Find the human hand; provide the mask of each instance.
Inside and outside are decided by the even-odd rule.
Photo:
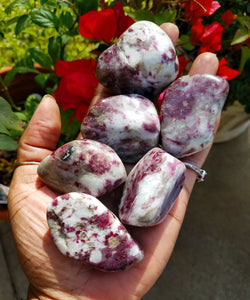
[[[15,171],[11,185],[8,203],[10,219],[14,238],[22,267],[30,282],[29,299],[107,299],[112,300],[121,299],[140,299],[150,289],[162,272],[166,265],[173,250],[184,217],[190,194],[196,179],[196,174],[187,168],[185,184],[171,210],[161,224],[148,228],[129,228],[130,233],[144,251],[145,257],[143,261],[127,270],[113,273],[103,272],[94,269],[90,266],[62,255],[54,244],[47,225],[46,214],[47,205],[58,195],[50,189],[38,178],[36,165],[19,165]],[[20,141],[17,158],[19,162],[27,162],[34,161],[39,162],[50,153],[55,150],[60,133],[60,115],[58,107],[54,99],[49,96],[45,96],[35,113]],[[216,74],[218,63],[216,56],[210,53],[199,55],[194,62],[190,74],[203,73]],[[209,148],[184,159],[193,164],[200,168],[205,160],[209,151]],[[163,24],[162,27],[176,43],[178,35],[178,28],[172,24]],[[92,103],[96,102],[100,98],[110,96],[109,91],[100,85]]]

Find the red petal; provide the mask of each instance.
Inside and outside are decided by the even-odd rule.
[[[223,57],[219,62],[219,68],[229,63],[228,62],[224,57]]]
[[[228,63],[226,59],[224,58],[222,58],[219,62],[219,67],[217,73],[217,75],[227,80],[230,80],[234,78],[240,74],[241,73],[237,70],[227,67],[226,64]]]
[[[79,31],[81,35],[87,38],[91,39],[95,39],[99,41],[105,40],[108,44],[117,34],[117,27],[115,15],[113,10],[111,9],[104,9],[100,11],[91,11],[87,13],[80,17],[79,24]]]
[[[69,92],[74,95],[78,95],[82,97],[89,97],[93,96],[94,90],[98,83],[97,78],[93,75],[84,73],[77,72],[70,74],[62,79],[60,83],[63,81],[63,82],[66,86]]]
[[[77,120],[81,122],[82,122],[88,111],[89,105],[90,103],[87,104],[86,102],[84,105],[82,105],[75,110],[75,115]]]
[[[227,11],[221,15],[221,18],[224,24],[228,26],[228,25],[232,24],[235,19],[236,19],[237,15],[234,15],[232,11],[229,10]]]
[[[131,17],[125,15],[124,13],[123,6],[121,2],[122,1],[119,1],[112,7],[113,11],[114,11],[117,22],[117,37],[118,37],[135,22]]]
[[[96,70],[97,63],[95,60],[91,59],[88,60],[84,59],[78,59],[80,60],[69,61],[71,62],[67,61],[58,60],[56,63],[56,72],[57,76],[61,77],[66,76],[71,73],[77,72],[78,71],[87,72],[95,74]]]
[[[202,35],[204,31],[204,27],[205,28],[203,24],[202,23],[202,18],[200,18],[192,25],[191,30],[191,34],[190,38],[193,43],[198,43],[200,38]]]
[[[184,56],[180,56],[178,57],[179,65],[179,70],[178,77],[181,76],[181,75],[185,69],[188,64],[190,60],[186,60]]]
[[[208,49],[208,51],[212,52],[219,51],[221,48],[221,43],[220,45],[222,33],[223,32],[223,28],[219,22],[212,22],[214,23],[210,24],[204,28],[204,32],[200,39],[200,41],[202,44],[202,46],[199,52],[200,53],[204,52],[202,48],[204,48]]]
[[[222,6],[220,4],[218,1],[213,1],[211,4],[210,9],[209,9],[207,14],[206,15],[206,16],[210,16],[211,15]]]
[[[94,95],[96,87],[98,83],[96,77],[90,74],[78,73],[74,73],[62,78],[59,84],[58,88],[54,93],[55,98],[59,106],[64,110],[72,108],[78,109],[81,105],[86,105],[88,106],[92,99]]]
[[[212,15],[220,6],[219,2],[218,1],[206,0],[197,0],[195,1],[191,0],[183,3],[182,6],[185,10],[185,16],[188,17],[190,23],[193,24],[195,23],[197,19],[201,17],[208,16]]]

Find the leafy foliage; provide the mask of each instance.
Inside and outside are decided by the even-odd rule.
[[[230,92],[227,104],[231,103],[237,98],[244,106],[246,111],[250,113],[249,72],[250,42],[250,4],[245,0],[223,0],[215,1],[209,0],[171,1],[155,0],[107,0],[9,0],[0,2],[0,12],[1,16],[0,27],[0,68],[7,63],[14,66],[0,83],[6,92],[6,100],[0,98],[0,147],[10,151],[17,148],[17,141],[40,100],[35,94],[25,99],[20,111],[12,101],[8,92],[8,88],[17,74],[34,73],[36,82],[44,89],[44,93],[52,93],[63,85],[66,92],[65,81],[70,80],[69,86],[76,86],[81,78],[86,79],[78,91],[71,93],[67,91],[68,101],[71,100],[71,106],[67,103],[61,103],[61,108],[68,107],[68,110],[61,110],[62,122],[62,135],[60,140],[61,144],[76,137],[80,124],[75,117],[81,115],[72,109],[72,102],[78,105],[81,98],[87,99],[81,112],[85,111],[97,83],[93,80],[94,75],[84,70],[75,70],[70,74],[58,75],[56,69],[60,62],[80,61],[94,59],[115,41],[132,19],[136,21],[143,20],[149,20],[159,25],[165,22],[171,22],[177,24],[180,29],[180,35],[176,49],[183,74],[187,72],[191,61],[200,53],[207,51],[215,52],[219,58],[221,68],[218,73],[229,80],[242,72],[239,76],[229,81],[230,85]],[[95,22],[88,13],[92,11],[101,16],[107,9],[115,22],[114,24],[109,20],[109,29],[102,21],[98,22],[99,29],[91,22]],[[37,63],[44,68],[43,72],[37,68]],[[81,20],[87,20],[87,24],[83,22],[81,27]],[[69,127],[68,119],[72,122]],[[90,35],[86,36],[87,29]],[[89,77],[87,81],[86,73]]]
[[[11,107],[9,103],[1,97],[0,98],[0,150],[3,150],[12,151],[17,149],[18,143],[12,139],[13,133],[17,132],[21,132],[22,130],[20,126],[20,121],[17,115],[13,112]]]

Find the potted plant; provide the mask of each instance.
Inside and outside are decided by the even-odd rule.
[[[77,136],[81,121],[86,113],[98,83],[95,75],[96,69],[96,62],[100,53],[116,41],[119,36],[134,22],[141,20],[149,20],[159,25],[164,22],[173,22],[180,28],[180,35],[176,48],[180,66],[179,76],[187,73],[194,58],[200,53],[208,51],[216,53],[220,61],[217,75],[229,79],[230,93],[224,109],[237,101],[245,112],[250,113],[249,85],[246,83],[249,77],[250,39],[250,19],[248,14],[250,9],[249,1],[178,0],[180,1],[146,0],[129,1],[105,0],[82,1],[78,0],[43,0],[37,1],[19,0],[13,1],[9,0],[0,5],[3,20],[1,24],[1,49],[6,52],[11,68],[0,77],[1,92],[0,105],[0,149],[14,154],[18,144],[18,140],[30,119],[42,95],[46,93],[52,93],[61,109],[62,127],[61,144],[73,139]],[[14,167],[13,159],[1,157],[0,169],[7,168],[10,175]],[[29,90],[22,94],[18,89],[18,81],[21,88],[26,87],[22,80],[28,79]],[[5,65],[0,59],[0,68]],[[9,45],[13,45],[12,50]]]

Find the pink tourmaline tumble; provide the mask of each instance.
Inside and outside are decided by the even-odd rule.
[[[226,80],[217,76],[206,74],[198,74],[194,75],[187,75],[179,78],[168,87],[163,98],[160,115],[161,119],[161,132],[163,149],[174,156],[180,158],[196,153],[206,148],[212,143],[214,132],[216,122],[222,109],[229,91],[229,86]]]
[[[83,138],[96,140],[110,146],[119,156],[123,162],[132,163],[136,162],[147,152],[158,144],[160,129],[160,124],[158,114],[154,105],[151,101],[144,97],[139,95],[118,95],[100,100],[90,109],[81,126],[81,131]]]
[[[99,200],[92,196],[87,194],[74,192],[60,196],[53,200],[47,209],[47,219],[51,234],[58,249],[66,256],[85,262],[102,271],[116,271],[126,269],[140,262],[144,256],[142,251],[115,215],[102,204]]]
[[[123,195],[119,207],[119,215],[122,222],[126,224],[142,227],[145,227],[155,225],[162,221],[164,217],[171,208],[184,184],[186,167],[182,162],[159,148],[153,148],[138,162],[129,174],[123,190]]]
[[[172,42],[168,35],[158,26],[154,23],[149,21],[140,21],[135,23],[126,30],[118,40],[118,41],[107,49],[99,56],[97,68],[97,77],[100,83],[111,90],[115,94],[131,94],[133,93],[143,95],[151,100],[158,95],[177,77],[179,69],[178,59]]]
[[[81,192],[89,194],[95,197],[98,197],[111,191],[117,187],[125,181],[127,176],[125,168],[119,156],[108,146],[99,142],[85,139],[80,140],[76,140],[63,145],[42,161],[38,167],[38,174],[44,183],[53,189],[59,191],[60,193],[77,192]]]

